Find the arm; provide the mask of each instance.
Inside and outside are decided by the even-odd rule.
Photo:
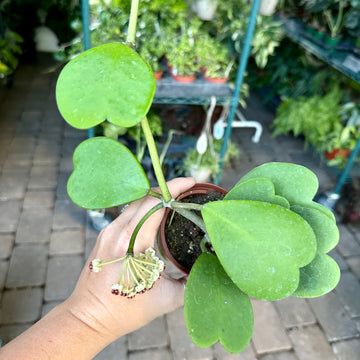
[[[164,274],[155,283],[152,289],[132,299],[111,295],[111,284],[117,281],[121,270],[121,263],[115,263],[104,267],[101,273],[94,273],[89,271],[88,266],[91,260],[97,258],[108,260],[123,256],[126,252],[130,237],[135,227],[144,214],[160,201],[150,196],[133,203],[114,221],[101,232],[89,260],[84,268],[73,293],[66,301],[56,307],[29,329],[5,346],[0,351],[0,358],[5,360],[9,359],[37,360],[50,359],[54,360],[63,359],[91,359],[106,346],[120,337],[145,325],[154,319],[183,305],[184,289],[184,279],[175,280],[168,277]],[[135,253],[143,251],[149,247],[153,247],[157,231],[163,215],[163,208],[154,214],[145,222],[138,235],[138,239],[135,244]],[[174,198],[195,184],[195,180],[191,178],[173,179],[167,184]]]

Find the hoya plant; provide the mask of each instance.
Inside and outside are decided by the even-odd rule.
[[[165,266],[152,249],[140,254],[134,253],[134,245],[138,231],[149,217],[161,208],[169,208],[194,222],[204,230],[204,240],[207,244],[191,269],[185,291],[184,310],[188,331],[195,344],[201,347],[208,347],[218,341],[231,353],[241,352],[250,341],[253,330],[253,314],[250,297],[271,301],[293,296],[302,297],[316,297],[331,291],[338,283],[340,272],[337,263],[326,254],[337,244],[339,235],[334,216],[328,209],[313,201],[318,185],[318,180],[312,172],[303,166],[287,163],[266,163],[250,171],[229,191],[223,200],[209,202],[205,204],[185,203],[172,198],[163,175],[156,148],[147,117],[154,96],[156,84],[152,70],[132,48],[135,38],[136,6],[132,6],[127,44],[111,43],[92,48],[72,59],[60,73],[56,89],[57,104],[62,115],[69,124],[79,129],[87,129],[96,126],[105,120],[114,125],[127,128],[140,123],[143,130],[160,190],[156,192],[151,189],[148,178],[135,156],[122,144],[116,140],[105,137],[96,137],[85,140],[76,149],[73,156],[74,168],[68,182],[68,195],[78,205],[87,209],[102,209],[128,203],[147,196],[153,196],[162,200],[148,212],[136,227],[131,237],[127,253],[120,259],[95,259],[89,264],[92,271],[100,271],[104,265],[123,260],[122,270],[109,292],[131,298],[151,288]]]

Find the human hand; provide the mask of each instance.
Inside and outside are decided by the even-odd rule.
[[[149,196],[131,204],[122,214],[101,232],[73,293],[64,304],[72,314],[107,338],[109,343],[123,335],[133,331],[145,325],[152,320],[161,315],[174,310],[183,305],[185,279],[174,280],[163,274],[155,283],[152,289],[131,299],[111,294],[111,285],[117,282],[122,270],[122,261],[105,266],[100,273],[93,273],[88,268],[90,261],[97,258],[106,261],[125,256],[131,235],[135,227],[144,215],[154,206],[159,203],[159,199]],[[153,246],[159,226],[164,213],[164,208],[155,213],[144,223],[137,236],[134,249],[135,255]],[[191,178],[177,178],[167,183],[171,194],[175,198],[195,184],[195,180]]]

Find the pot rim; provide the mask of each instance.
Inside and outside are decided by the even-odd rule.
[[[191,269],[187,269],[179,263],[177,261],[173,256],[170,251],[167,245],[165,237],[165,228],[166,220],[171,210],[170,208],[166,208],[164,215],[159,228],[158,239],[158,245],[161,255],[172,263],[181,271],[186,274],[190,274],[189,273]],[[193,187],[189,189],[180,195],[176,200],[180,200],[185,198],[191,195],[198,194],[206,194],[210,191],[216,191],[223,194],[227,194],[229,192],[222,187],[209,183],[196,183]]]

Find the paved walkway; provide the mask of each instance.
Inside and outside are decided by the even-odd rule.
[[[27,328],[70,294],[86,258],[98,234],[88,226],[85,211],[72,204],[66,193],[66,181],[72,169],[72,151],[85,138],[87,133],[69,128],[61,118],[56,107],[54,92],[57,73],[44,73],[44,65],[24,65],[18,70],[12,90],[0,87],[0,302],[0,339],[7,342]],[[200,360],[223,360],[227,359],[248,360],[355,360],[360,359],[360,232],[355,227],[339,224],[341,235],[340,243],[332,253],[341,267],[342,275],[340,283],[334,291],[325,296],[310,300],[291,298],[275,302],[253,301],[255,316],[255,330],[251,343],[242,354],[231,355],[217,345],[207,349],[201,349],[193,345],[187,334],[182,309],[157,319],[147,326],[118,340],[98,355],[95,359]],[[226,172],[223,177],[222,186],[229,187],[251,168],[267,161],[289,161],[306,165],[318,175],[322,190],[334,189],[334,180],[309,152],[304,152],[302,142],[288,137],[272,138],[268,129],[272,115],[264,109],[256,98],[251,98],[246,113],[249,120],[258,119],[266,126],[260,144],[251,143],[252,129],[234,129],[233,134],[242,150],[242,156],[235,168]]]

